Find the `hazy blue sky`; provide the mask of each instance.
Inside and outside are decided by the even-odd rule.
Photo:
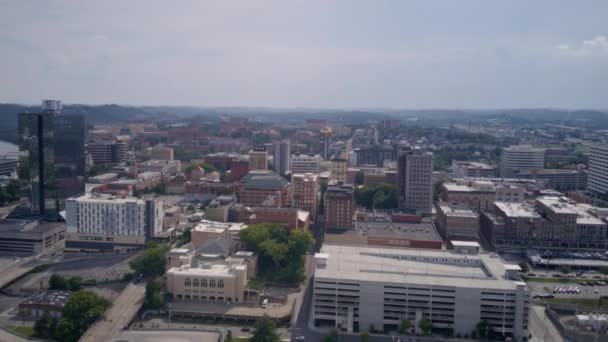
[[[43,98],[59,98],[68,103],[103,103],[167,105],[306,107],[387,107],[414,108],[563,107],[608,108],[608,1],[510,0],[382,1],[378,0],[234,1],[54,1],[0,0],[0,102],[37,103]]]

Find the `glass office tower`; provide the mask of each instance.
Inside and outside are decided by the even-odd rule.
[[[83,116],[78,115],[60,116],[61,106],[59,101],[44,100],[43,105],[43,111],[39,113],[20,113],[18,119],[19,146],[20,154],[19,177],[29,182],[31,214],[51,220],[58,220],[60,211],[64,209],[64,202],[66,198],[76,195],[84,191],[84,142],[85,128]]]

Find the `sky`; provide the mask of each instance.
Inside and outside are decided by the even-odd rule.
[[[197,0],[162,1],[148,0],[60,1],[0,0],[0,102],[35,104],[44,98],[59,98],[66,103],[152,105],[338,108],[512,108],[537,107],[608,109],[608,1],[517,0],[501,1],[475,0],[425,0],[421,1],[347,0],[265,1]]]

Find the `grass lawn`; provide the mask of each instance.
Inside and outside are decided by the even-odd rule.
[[[22,335],[24,335],[28,337],[33,337],[34,333],[34,331],[33,327],[17,326],[10,326],[9,329]]]
[[[608,310],[608,301],[604,300],[587,298],[553,298],[549,299],[546,299],[542,301],[545,304],[574,304],[578,305],[578,310],[583,311],[590,311],[597,310],[599,305],[599,310]]]

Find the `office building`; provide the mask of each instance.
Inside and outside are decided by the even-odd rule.
[[[265,206],[276,207],[291,206],[293,203],[293,192],[291,184],[284,178],[272,171],[252,170],[241,179],[241,183],[239,191],[239,203],[249,207]]]
[[[432,179],[433,169],[433,154],[429,152],[424,153],[412,150],[403,150],[400,154],[398,163],[397,182],[399,190],[400,202],[400,207],[425,213],[431,213],[433,204],[433,183]]]
[[[397,158],[395,149],[393,146],[385,145],[379,146],[372,146],[357,148],[354,150],[356,157],[356,166],[372,166],[383,167],[385,160],[395,161]]]
[[[310,216],[309,212],[296,208],[283,208],[259,206],[257,207],[248,207],[238,204],[232,208],[230,216],[236,221],[252,225],[255,224],[278,224],[288,230],[299,229],[308,230],[310,227]]]
[[[126,161],[126,154],[127,148],[125,143],[121,141],[117,140],[118,141],[112,141],[90,142],[87,145],[87,150],[93,161],[94,165],[115,164],[122,163]]]
[[[65,245],[66,227],[65,223],[55,222],[48,222],[30,219],[5,219],[0,222],[0,252],[7,254],[29,255],[50,254],[62,251]]]
[[[228,222],[229,211],[237,202],[236,196],[230,195],[222,195],[213,200],[209,204],[205,209],[205,218],[211,221],[224,222]]]
[[[298,173],[292,175],[292,181],[294,197],[294,205],[295,207],[309,212],[311,219],[315,219],[317,214],[319,194],[319,184],[318,175],[310,173],[304,174]]]
[[[213,240],[224,239],[238,239],[238,235],[241,230],[247,228],[247,224],[230,222],[230,223],[212,221],[208,220],[201,220],[191,231],[191,241],[194,248],[198,248]]]
[[[598,195],[602,195],[608,193],[608,144],[596,144],[591,147],[589,162],[588,190]]]
[[[537,198],[534,202],[514,203],[494,202],[492,209],[482,212],[480,216],[481,231],[487,241],[497,248],[506,247],[515,247],[606,250],[608,246],[608,225],[596,212],[593,207],[585,204],[579,204],[565,197],[545,196]]]
[[[434,226],[431,218],[424,218],[413,215],[403,215],[402,213],[382,210],[375,210],[367,211],[357,210],[356,217],[355,229],[326,229],[324,236],[324,243],[335,245],[364,246],[374,246],[394,248],[411,248],[434,249],[440,250],[444,248],[444,242]]]
[[[163,177],[168,177],[168,176],[177,174],[181,172],[181,162],[178,160],[148,160],[137,165],[138,172],[157,172],[161,173]]]
[[[300,173],[320,173],[320,164],[322,159],[320,155],[304,154],[294,154],[291,158],[291,169],[293,174]]]
[[[535,170],[541,170],[544,168],[545,160],[545,150],[541,148],[536,148],[530,145],[513,145],[502,149],[501,153],[500,168],[500,177],[513,177],[518,172],[523,172]]]
[[[328,184],[324,197],[325,221],[325,229],[353,229],[355,225],[355,211],[354,190],[353,185],[333,181]]]
[[[452,173],[455,178],[464,178],[468,177],[483,178],[492,178],[497,176],[497,168],[493,166],[486,163],[479,162],[463,161],[453,161],[452,166]]]
[[[435,206],[436,210],[435,220],[439,233],[447,240],[479,240],[479,214],[471,209],[468,205],[464,204],[457,205],[444,202],[437,202]]]
[[[66,204],[67,239],[66,244],[66,249],[92,251],[131,250],[140,248],[153,237],[161,233],[163,228],[163,201],[152,199],[146,200],[130,197],[125,198],[102,194],[88,194],[80,197],[69,199]]]
[[[346,182],[346,177],[348,165],[348,161],[346,159],[335,157],[331,159],[330,173],[331,172],[330,176],[330,180],[341,182]]]
[[[268,155],[267,151],[265,147],[258,147],[249,152],[249,170],[268,170]]]
[[[577,191],[581,190],[583,191],[587,189],[588,177],[587,173],[582,167],[577,169],[548,169],[528,171],[520,172],[515,175],[516,178],[527,179],[532,179],[540,181],[544,183],[545,187],[559,191]]]
[[[273,170],[280,175],[284,175],[291,171],[291,146],[289,140],[286,139],[279,142],[274,142],[273,165]]]
[[[80,193],[84,191],[84,177],[85,161],[83,148],[84,144],[85,127],[83,117],[79,115],[61,115],[61,102],[56,100],[44,100],[41,113],[20,113],[18,117],[18,129],[20,154],[19,167],[19,177],[29,182],[30,207],[32,215],[40,215],[51,220],[59,220],[59,211],[63,210],[66,198]]]
[[[496,255],[447,251],[403,249],[351,246],[337,246],[325,244],[315,256],[316,264],[314,283],[312,319],[315,326],[353,332],[365,331],[373,327],[385,331],[397,331],[402,320],[409,320],[416,333],[421,333],[420,322],[424,319],[428,320],[436,330],[446,329],[460,336],[470,335],[480,321],[488,322],[493,331],[510,337],[516,341],[525,341],[528,337],[529,291],[525,283],[518,278],[519,266],[506,264]]]
[[[5,176],[9,177],[16,173],[18,164],[18,160],[17,158],[13,158],[0,156],[0,176]]]
[[[491,208],[494,201],[512,203],[519,203],[524,201],[526,188],[524,183],[518,183],[517,179],[512,180],[492,179],[456,179],[455,182],[447,182],[442,184],[440,196],[443,202],[454,204],[465,204],[477,212]]]
[[[151,159],[162,160],[174,160],[174,152],[173,148],[159,145],[159,146],[152,147],[150,150],[150,157]]]

